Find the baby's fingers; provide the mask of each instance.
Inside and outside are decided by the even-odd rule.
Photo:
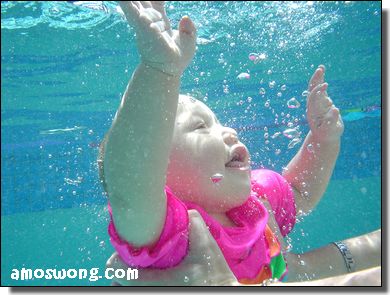
[[[322,84],[324,81],[325,66],[321,65],[320,64],[311,78],[309,82],[308,89],[309,92],[311,92],[314,88],[320,84]]]
[[[324,83],[316,86],[310,93],[307,100],[307,109],[309,113],[322,113],[326,112],[333,103],[331,99],[327,96],[327,92],[326,91],[328,87],[328,83]]]
[[[161,13],[162,16],[165,23],[166,29],[170,34],[172,33],[171,30],[171,26],[170,21],[167,16],[166,14],[165,7],[165,1],[151,1],[152,5],[152,7],[156,10]]]
[[[118,2],[120,6],[120,7],[124,14],[128,22],[133,25],[135,24],[135,20],[138,19],[140,12],[139,4],[138,6],[135,2],[137,1],[120,1]]]
[[[136,1],[140,3],[141,3],[141,4],[144,8],[148,8],[152,7],[152,2],[150,1]]]
[[[333,106],[329,110],[325,115],[320,126],[319,125],[319,129],[326,129],[334,125],[339,121],[340,113],[339,109]]]

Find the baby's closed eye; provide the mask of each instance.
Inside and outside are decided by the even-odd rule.
[[[196,126],[195,130],[202,129],[204,129],[208,127],[206,124],[207,123],[203,121],[199,121],[197,122],[196,122],[195,126]]]

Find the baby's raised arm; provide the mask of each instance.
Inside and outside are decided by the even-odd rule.
[[[288,165],[283,174],[296,190],[295,194],[297,209],[307,212],[313,209],[320,200],[326,190],[338,156],[340,148],[341,136],[344,130],[344,126],[340,114],[339,109],[334,106],[332,100],[327,96],[327,91],[328,84],[324,82],[325,67],[321,65],[317,69],[310,80],[308,88],[309,91],[306,114],[310,129],[303,144],[298,152]]]
[[[164,223],[166,211],[165,177],[169,156],[179,93],[180,76],[190,62],[195,52],[195,26],[188,17],[183,17],[179,25],[179,31],[172,30],[168,19],[165,13],[163,1],[136,1],[119,3],[130,25],[134,27],[136,34],[137,45],[141,61],[133,74],[127,87],[110,129],[107,133],[104,148],[104,178],[116,228],[121,237],[136,246],[151,244],[159,237]]]

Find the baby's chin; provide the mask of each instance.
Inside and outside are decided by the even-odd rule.
[[[248,186],[239,191],[233,192],[235,193],[229,192],[221,193],[217,195],[211,196],[208,200],[204,200],[204,205],[205,209],[214,212],[226,212],[232,209],[240,206],[244,204],[248,199],[250,195],[250,186]]]

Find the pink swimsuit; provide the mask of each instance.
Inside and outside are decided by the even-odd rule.
[[[134,247],[118,235],[111,217],[108,230],[112,244],[122,259],[131,267],[144,268],[156,268],[163,269],[177,265],[184,259],[189,250],[188,228],[189,224],[188,210],[195,209],[199,212],[220,248],[230,268],[238,280],[243,283],[260,283],[265,279],[273,277],[281,278],[288,272],[276,238],[267,225],[268,213],[259,198],[267,199],[275,213],[275,219],[283,236],[287,235],[294,225],[296,215],[294,197],[291,187],[283,177],[277,173],[266,169],[253,170],[251,176],[252,191],[247,201],[242,205],[232,209],[225,214],[231,219],[236,226],[232,227],[223,226],[200,207],[194,203],[180,201],[166,186],[167,206],[167,213],[164,227],[159,239],[152,247]],[[111,207],[109,211],[111,216]]]

